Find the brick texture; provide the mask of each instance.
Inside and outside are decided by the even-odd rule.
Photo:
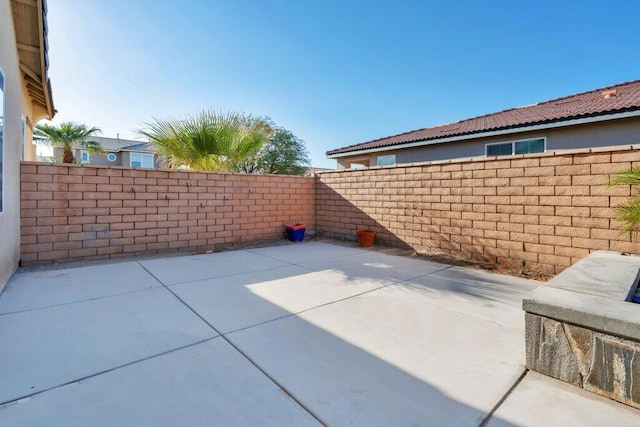
[[[615,207],[633,195],[630,186],[607,187],[611,174],[640,163],[640,152],[636,146],[600,149],[483,159],[465,159],[394,167],[321,173],[315,178],[153,170],[72,165],[46,165],[24,161],[21,166],[21,207],[22,261],[24,265],[171,252],[203,252],[241,243],[282,237],[284,222],[303,222],[328,237],[354,239],[357,228],[369,228],[377,231],[377,243],[408,248],[425,253],[443,253],[474,260],[491,262],[553,274],[558,273],[590,252],[602,249],[640,254],[640,244],[619,233],[620,223],[614,220]]]
[[[357,228],[369,228],[377,231],[377,242],[393,246],[411,248],[419,252],[448,254],[464,258],[526,268],[548,274],[556,274],[594,250],[613,250],[640,254],[640,244],[619,233],[620,224],[614,220],[616,206],[633,195],[630,186],[607,187],[610,175],[640,163],[638,146],[613,148],[484,159],[463,159],[459,161],[437,162],[394,167],[320,173],[316,183],[316,226],[318,232],[331,237],[354,239]]]
[[[283,237],[284,223],[303,222],[313,231],[315,213],[314,178],[272,175],[223,174],[217,173],[153,170],[77,165],[53,165],[23,161],[21,165],[21,225],[23,266],[90,259],[101,259],[170,252],[203,252],[241,243]]]

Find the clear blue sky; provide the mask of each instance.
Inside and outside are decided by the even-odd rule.
[[[307,142],[314,166],[334,167],[335,161],[325,159],[326,150],[408,131],[640,78],[640,0],[527,1],[513,0],[408,1],[212,0],[194,1],[66,0],[48,2],[50,71],[58,122],[69,120],[103,128],[103,136],[138,138],[135,131],[153,117],[183,116],[211,108],[266,115]]]

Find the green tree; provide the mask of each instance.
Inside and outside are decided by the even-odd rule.
[[[631,185],[634,192],[635,190],[635,196],[626,203],[621,204],[616,207],[617,214],[615,219],[624,223],[621,229],[622,234],[628,234],[631,239],[640,231],[640,167],[633,165],[630,169],[619,172],[610,180],[609,185]]]
[[[242,114],[231,112],[227,113],[210,111],[204,111],[199,114],[182,119],[173,118],[165,119],[153,118],[153,121],[144,124],[145,127],[138,132],[147,137],[160,154],[164,154],[167,159],[167,165],[172,168],[185,167],[196,170],[213,171],[233,171],[238,169],[238,165],[257,152],[261,147],[271,136],[273,132],[270,126],[264,121],[252,119]]]
[[[54,147],[58,147],[63,149],[63,163],[75,163],[75,158],[73,152],[73,148],[81,148],[90,152],[103,152],[101,144],[97,142],[87,139],[102,131],[96,127],[90,128],[83,124],[79,124],[71,122],[64,122],[57,126],[42,124],[36,126],[36,133],[47,138]]]
[[[271,119],[262,119],[271,124],[275,131],[272,136],[262,147],[257,153],[238,165],[237,172],[273,174],[304,175],[310,165],[310,157],[304,141],[285,128],[273,126]]]

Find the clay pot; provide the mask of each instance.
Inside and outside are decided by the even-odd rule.
[[[371,230],[362,229],[358,229],[360,230],[357,230],[357,236],[358,246],[363,247],[371,247],[373,244],[375,238],[376,232]]]

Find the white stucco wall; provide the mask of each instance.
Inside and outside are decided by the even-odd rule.
[[[19,70],[19,65],[12,14],[9,0],[0,0],[0,67],[4,75],[4,120],[3,163],[4,174],[3,181],[4,186],[3,195],[3,211],[0,215],[0,290],[2,289],[13,272],[17,268],[20,256],[20,160],[22,149],[22,116],[31,117],[31,106]],[[30,141],[30,132],[27,128],[27,140]]]

